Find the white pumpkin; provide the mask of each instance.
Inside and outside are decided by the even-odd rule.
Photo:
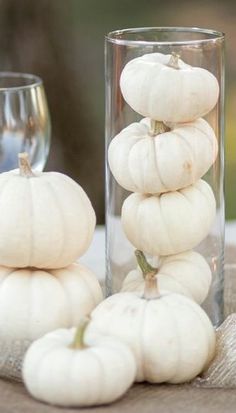
[[[156,268],[150,266],[150,270],[156,271],[156,277],[158,277],[158,283],[160,291],[165,290],[185,295],[191,298],[199,304],[203,303],[208,294],[212,279],[212,276],[210,268],[203,256],[194,251],[186,251],[179,254],[158,258],[158,264]],[[121,291],[126,292],[132,292],[136,291],[142,293],[144,292],[145,284],[143,274],[139,266],[138,268],[129,272],[123,282]]]
[[[19,161],[20,169],[0,174],[0,265],[21,268],[26,267],[49,268],[60,268],[69,265],[86,251],[91,242],[95,226],[95,214],[87,195],[77,183],[67,176],[57,172],[32,172],[26,154],[19,154]]]
[[[189,122],[203,116],[212,110],[218,101],[219,93],[219,85],[215,76],[207,70],[199,67],[193,67],[185,63],[175,54],[150,53],[133,59],[126,64],[121,74],[120,81],[120,86],[123,97],[133,110],[146,117],[161,121],[174,122]]]
[[[0,340],[11,343],[17,341],[33,341],[49,331],[62,327],[71,327],[78,324],[82,316],[89,315],[93,308],[103,299],[101,288],[98,281],[93,273],[84,266],[80,264],[73,264],[66,268],[48,271],[33,269],[18,269],[0,267]]]
[[[129,241],[137,248],[153,256],[176,254],[193,248],[201,242],[208,234],[212,226],[215,217],[216,209],[216,204],[213,192],[210,186],[204,180],[199,180],[195,184],[181,190],[157,195],[150,195],[135,193],[130,195],[123,203],[121,219],[124,231]]]
[[[75,329],[61,329],[48,334],[33,343],[26,354],[23,367],[23,377],[25,385],[32,396],[40,400],[45,402],[62,406],[90,406],[103,404],[112,402],[122,396],[132,384],[134,380],[136,372],[136,365],[134,357],[128,346],[116,339],[101,337],[96,337],[92,339],[87,339],[85,330],[84,338],[79,329],[75,338]]]
[[[182,124],[165,125],[161,123],[151,121],[150,126],[150,119],[144,119],[139,123],[133,123],[124,129],[111,141],[108,151],[108,159],[110,168],[115,178],[120,185],[129,191],[145,193],[158,193],[177,190],[192,184],[202,177],[214,163],[217,155],[218,149],[217,139],[213,130],[207,122],[203,119],[199,119],[193,122]]]
[[[136,381],[147,381],[153,383],[167,382],[172,383],[181,383],[191,380],[203,370],[214,356],[215,348],[215,335],[213,327],[208,317],[200,306],[186,296],[174,293],[158,293],[156,273],[149,270],[142,257],[138,258],[140,267],[145,275],[145,290],[143,294],[125,292],[112,295],[96,307],[91,316],[92,320],[88,328],[90,334],[100,333],[113,336],[124,341],[132,350],[138,366]]]

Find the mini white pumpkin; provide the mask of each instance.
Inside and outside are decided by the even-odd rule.
[[[66,175],[54,172],[32,172],[28,160],[27,154],[19,154],[19,163],[20,169],[0,174],[0,264],[5,266],[21,268],[26,267],[49,268],[60,268],[69,265],[85,252],[91,243],[96,220],[93,208],[86,194],[78,184]]]
[[[212,110],[218,101],[219,91],[219,85],[215,76],[207,70],[199,67],[193,67],[185,63],[175,54],[150,53],[133,59],[126,64],[121,74],[120,81],[120,87],[124,98],[131,108],[143,116],[162,121],[173,122],[189,122],[203,116]]]
[[[61,329],[46,335],[32,344],[27,353],[24,361],[23,370],[23,379],[28,390],[33,397],[45,402],[62,406],[91,406],[104,404],[114,401],[123,395],[132,384],[135,378],[136,370],[136,365],[134,357],[128,346],[116,339],[104,337],[96,337],[92,339],[87,338],[83,331],[83,327],[79,327],[76,334],[75,328],[69,330]]]
[[[129,241],[137,248],[153,256],[176,254],[193,248],[198,244],[206,237],[210,230],[214,220],[216,211],[216,204],[213,192],[210,186],[204,180],[199,180],[195,184],[181,190],[157,195],[150,195],[135,193],[130,195],[123,203],[121,219],[124,231]]]
[[[49,331],[62,327],[71,327],[78,324],[82,316],[89,315],[93,308],[103,299],[101,288],[98,281],[93,273],[83,265],[75,263],[66,268],[48,271],[33,269],[18,269],[0,267],[0,340],[11,343],[22,340],[31,342]]]
[[[98,333],[110,335],[122,340],[129,345],[135,356],[138,368],[136,381],[147,381],[153,383],[159,383],[163,382],[178,383],[189,381],[199,374],[208,364],[215,354],[215,336],[214,329],[208,317],[200,306],[186,296],[174,293],[159,293],[155,271],[151,271],[141,251],[135,251],[140,266],[145,276],[145,290],[143,294],[125,292],[112,295],[96,307],[91,316],[92,320],[88,328],[90,333]]]
[[[203,119],[199,119],[193,122],[182,124],[177,124],[167,125],[154,121],[150,123],[150,119],[144,119],[139,123],[133,123],[124,129],[111,141],[108,151],[108,159],[110,168],[115,178],[120,185],[129,191],[145,193],[158,193],[176,190],[191,185],[203,176],[215,161],[218,149],[217,139],[213,130],[207,122]]]
[[[194,251],[186,251],[179,254],[158,258],[158,264],[156,268],[151,267],[147,262],[151,271],[155,271],[158,278],[158,283],[160,291],[165,290],[185,295],[191,298],[199,304],[203,303],[208,294],[212,279],[212,276],[210,268],[203,256]],[[143,274],[139,266],[137,269],[130,271],[124,280],[121,291],[126,292],[131,292],[136,291],[142,293],[144,292],[145,284]]]

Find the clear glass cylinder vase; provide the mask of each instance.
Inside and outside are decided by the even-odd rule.
[[[105,42],[106,74],[106,269],[106,290],[108,295],[120,291],[142,291],[142,278],[135,259],[134,249],[142,250],[158,275],[161,289],[186,294],[202,305],[216,326],[223,320],[224,210],[224,35],[219,32],[195,28],[163,28],[155,27],[120,30],[109,33]]]

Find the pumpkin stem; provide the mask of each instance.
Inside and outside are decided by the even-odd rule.
[[[70,348],[75,349],[83,349],[87,347],[84,342],[84,334],[88,325],[90,320],[89,319],[88,317],[85,317],[80,323],[76,330],[75,335],[73,341],[70,346]]]
[[[160,296],[159,290],[158,287],[157,278],[156,276],[158,272],[158,268],[153,267],[148,263],[146,258],[143,252],[139,250],[136,250],[135,253],[136,258],[139,266],[143,274],[143,276],[145,281],[144,298],[148,300],[150,299],[154,299]]]
[[[24,152],[25,153],[19,153],[18,156],[18,162],[19,166],[20,174],[22,177],[26,177],[27,178],[35,176],[33,172],[32,171],[28,156],[28,153]]]
[[[178,70],[180,69],[178,59],[179,61],[180,55],[176,54],[178,53],[172,52],[170,59],[167,65],[167,66],[175,69]]]
[[[150,124],[150,130],[149,135],[152,137],[154,137],[158,135],[169,131],[170,129],[169,127],[165,125],[162,121],[159,121],[151,119]]]

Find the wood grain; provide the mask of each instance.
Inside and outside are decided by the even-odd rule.
[[[19,383],[14,382],[0,381],[0,390],[1,394],[0,405],[0,413],[30,413],[34,412],[39,413],[71,413],[77,411],[85,413],[182,413],[231,413],[235,413],[236,407],[236,391],[233,389],[212,389],[196,388],[189,385],[158,385],[138,384],[132,387],[125,397],[111,405],[92,408],[78,409],[59,408],[41,403],[34,400],[28,395],[24,387]]]

